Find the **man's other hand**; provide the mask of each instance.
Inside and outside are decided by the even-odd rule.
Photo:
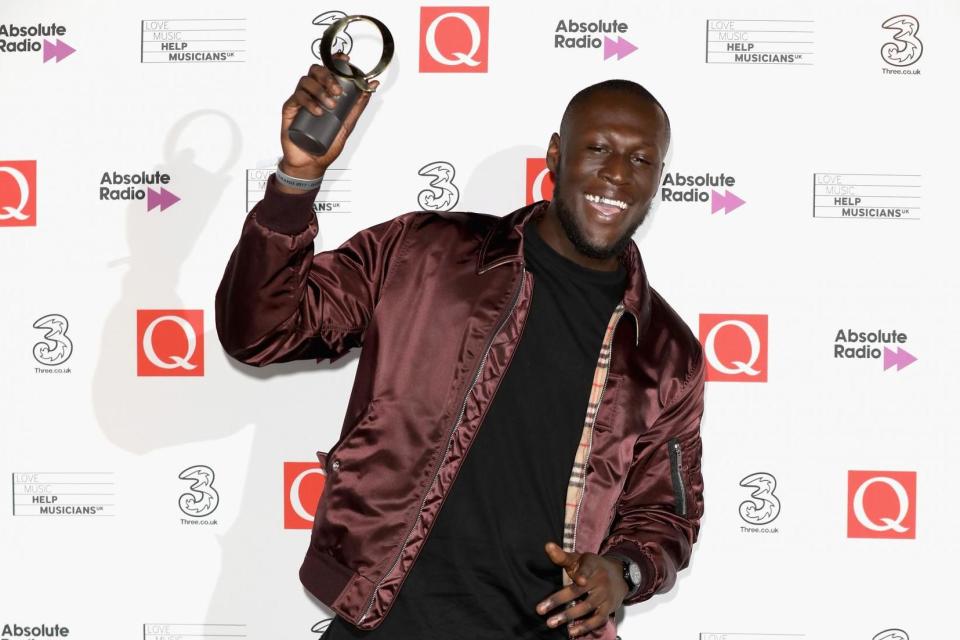
[[[537,606],[537,612],[545,616],[558,607],[564,606],[562,610],[551,615],[547,622],[548,626],[555,628],[562,624],[569,623],[568,630],[570,637],[581,635],[603,626],[610,615],[620,607],[628,591],[628,585],[624,579],[622,563],[591,553],[566,552],[554,542],[548,542],[545,546],[545,551],[553,563],[563,568],[574,583],[551,595]],[[585,594],[585,599],[576,600]]]

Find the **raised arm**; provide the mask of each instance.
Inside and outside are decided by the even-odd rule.
[[[228,261],[216,295],[216,329],[222,345],[229,355],[248,364],[260,366],[275,362],[310,358],[335,360],[360,343],[389,271],[388,266],[403,236],[404,220],[400,218],[360,231],[337,249],[314,255],[314,241],[318,231],[317,218],[312,206],[320,185],[302,190],[282,183],[270,175],[263,200],[247,215],[237,244]],[[334,104],[343,91],[327,69],[314,64],[282,107],[281,130],[282,159],[279,170],[299,180],[318,181],[342,150],[346,140],[371,96],[363,94],[346,118],[328,152],[321,156],[304,152],[289,139],[288,131],[301,106],[318,115]]]

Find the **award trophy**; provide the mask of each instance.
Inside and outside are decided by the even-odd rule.
[[[314,115],[305,107],[300,108],[288,132],[290,139],[303,150],[314,155],[322,155],[326,153],[350,110],[363,92],[373,92],[368,82],[383,72],[391,61],[394,53],[394,43],[392,35],[385,25],[373,17],[362,15],[347,15],[331,24],[325,31],[320,43],[320,52],[322,63],[334,74],[343,91],[332,110],[320,105],[326,112],[319,116]],[[333,57],[331,50],[336,35],[354,21],[363,21],[371,23],[379,30],[382,40],[382,54],[380,60],[367,74],[352,64]]]

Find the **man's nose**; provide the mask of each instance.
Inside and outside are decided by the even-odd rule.
[[[602,166],[599,174],[602,179],[613,184],[621,185],[626,183],[629,175],[629,158],[621,154],[614,153],[610,153]]]

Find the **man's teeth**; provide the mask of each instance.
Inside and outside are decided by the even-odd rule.
[[[617,200],[595,195],[591,194],[585,194],[586,199],[592,203],[612,205],[617,207],[622,210],[627,208],[627,203]]]

